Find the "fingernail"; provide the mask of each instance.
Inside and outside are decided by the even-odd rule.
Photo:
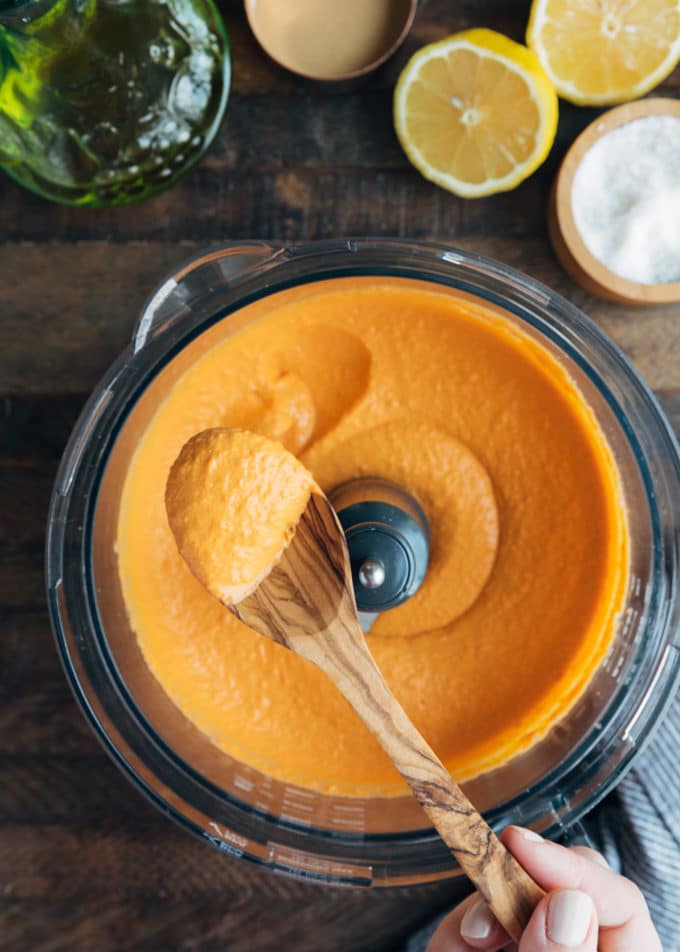
[[[513,827],[518,831],[523,839],[528,841],[535,842],[542,842],[543,838],[535,832],[529,829],[518,826]]]
[[[583,944],[587,936],[593,915],[594,909],[591,898],[585,893],[575,890],[563,890],[550,896],[547,914],[547,935],[549,939],[556,943],[569,948],[576,948]]]
[[[490,935],[495,922],[493,915],[484,900],[479,899],[467,909],[461,922],[460,932],[463,939],[485,939]]]

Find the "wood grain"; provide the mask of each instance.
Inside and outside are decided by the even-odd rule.
[[[581,306],[623,348],[658,394],[680,433],[680,308],[664,307],[645,313],[592,299],[561,271],[546,241],[545,215],[550,184],[569,143],[599,112],[561,103],[557,141],[546,165],[517,191],[466,203],[424,182],[400,155],[389,121],[391,90],[400,67],[417,46],[461,29],[484,25],[522,39],[530,0],[422,0],[411,37],[397,58],[352,97],[328,97],[277,70],[259,50],[248,29],[240,0],[221,2],[233,52],[233,88],[225,123],[211,152],[176,188],[148,202],[118,210],[92,210],[49,205],[0,173],[0,474],[12,470],[3,483],[0,523],[0,948],[4,952],[185,952],[317,952],[401,952],[411,931],[457,899],[451,883],[405,890],[330,890],[254,870],[185,835],[139,796],[104,755],[72,699],[55,654],[44,602],[43,537],[49,491],[66,438],[89,391],[124,346],[147,293],[180,261],[205,246],[233,239],[305,240],[351,233],[429,238],[497,258],[533,275]],[[676,70],[654,94],[680,96],[680,70]]]
[[[516,862],[456,783],[396,700],[370,654],[356,614],[349,557],[343,530],[328,499],[319,492],[313,492],[288,546],[256,591],[238,604],[226,606],[254,630],[309,660],[326,673],[364,722],[410,786],[412,792],[465,873],[476,886],[510,936],[518,942],[537,904],[545,893]]]
[[[3,952],[38,952],[94,950],[195,950],[257,952],[264,950],[359,950],[385,952],[400,948],[402,937],[426,920],[434,895],[440,904],[451,896],[447,888],[364,892],[328,890],[231,861],[218,852],[191,839],[151,811],[144,801],[135,797],[141,816],[146,812],[150,821],[146,829],[140,821],[123,829],[82,820],[67,827],[56,824],[5,824],[2,841],[3,897],[3,930],[0,941]],[[119,777],[106,799],[126,794],[127,784]],[[46,928],[45,909],[52,909],[51,929]]]

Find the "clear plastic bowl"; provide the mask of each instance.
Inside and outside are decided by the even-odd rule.
[[[621,352],[583,313],[542,285],[498,263],[439,246],[384,240],[357,240],[275,248],[263,243],[229,245],[196,257],[173,274],[150,296],[129,346],[103,378],[82,413],[64,455],[52,498],[47,537],[47,583],[51,618],[67,676],[89,722],[119,767],[163,812],[225,852],[277,870],[336,884],[389,886],[421,883],[462,874],[412,798],[368,799],[326,796],[274,780],[220,752],[181,715],[148,671],[128,623],[118,577],[114,544],[119,502],[126,469],[139,436],[173,381],[226,326],[239,326],[239,309],[246,303],[300,283],[348,275],[397,275],[447,285],[460,295],[481,299],[541,341],[565,366],[592,407],[612,447],[621,474],[632,535],[631,572],[626,605],[612,649],[578,704],[540,743],[506,765],[466,784],[467,793],[497,828],[510,822],[533,826],[548,836],[559,836],[616,784],[650,735],[672,697],[680,676],[679,645],[680,452],[656,400]]]

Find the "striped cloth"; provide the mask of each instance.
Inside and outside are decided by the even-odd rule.
[[[663,944],[664,952],[680,952],[680,694],[677,694],[667,716],[650,743],[617,788],[583,823],[591,845],[603,853],[613,869],[637,883],[646,897],[652,917]],[[405,952],[423,952],[439,920],[410,938]]]
[[[636,760],[633,768],[586,826],[596,845],[615,869],[638,884],[646,897],[652,917],[663,943],[665,952],[680,952],[680,694],[677,694],[667,716],[643,754]]]

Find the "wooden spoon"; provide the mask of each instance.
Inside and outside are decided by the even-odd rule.
[[[292,541],[255,591],[236,605],[226,605],[244,624],[317,665],[330,677],[384,749],[407,783],[439,834],[513,940],[518,942],[534,908],[544,893],[506,849],[454,781],[393,696],[370,653],[358,621],[354,599],[348,551],[342,528],[327,497],[314,491],[298,523]]]
[[[280,444],[252,432],[231,428],[219,428],[196,434],[183,447],[168,476],[165,500],[169,523],[188,566],[210,593],[253,629],[314,663],[331,678],[388,754],[440,834],[513,939],[518,940],[542,892],[508,852],[454,782],[391,693],[368,650],[356,613],[349,556],[344,532],[331,505],[302,464]]]

